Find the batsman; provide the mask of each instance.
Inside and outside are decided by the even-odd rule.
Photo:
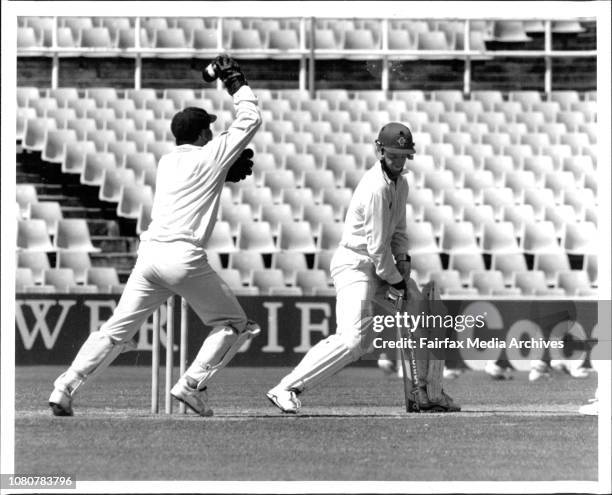
[[[284,413],[297,413],[301,406],[300,395],[316,386],[371,350],[374,337],[373,325],[374,315],[394,312],[397,308],[390,296],[406,300],[405,311],[420,311],[435,306],[430,301],[440,297],[434,283],[426,284],[422,293],[410,275],[411,260],[409,255],[406,216],[408,184],[404,176],[406,160],[412,160],[416,152],[411,130],[402,123],[393,122],[382,127],[375,144],[378,161],[365,173],[356,188],[348,207],[340,243],[330,263],[331,274],[336,291],[336,333],[319,342],[309,350],[296,368],[267,393],[268,399]],[[453,412],[461,410],[442,389],[443,360],[425,359],[415,363],[418,377],[409,397],[411,411]]]

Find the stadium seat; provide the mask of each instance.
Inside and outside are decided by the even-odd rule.
[[[107,102],[118,99],[117,89],[113,87],[94,87],[86,89],[85,93],[85,97],[93,99],[96,103],[97,107],[100,108],[106,107]]]
[[[41,157],[44,160],[53,163],[62,163],[64,159],[64,147],[65,143],[77,141],[77,134],[74,130],[64,129],[59,130],[48,130],[45,135],[45,142],[43,146]]]
[[[442,294],[448,294],[450,290],[454,290],[463,289],[460,275],[458,271],[454,270],[443,270],[445,271],[434,272],[430,273],[430,280],[435,282],[439,289]]]
[[[576,212],[578,216],[581,216],[592,209],[596,207],[597,202],[594,191],[590,188],[583,189],[569,188],[564,191],[563,200],[564,204],[572,206]]]
[[[108,143],[118,141],[114,131],[105,129],[101,130],[98,123],[98,129],[94,131],[87,132],[85,136],[85,140],[90,141],[95,143],[96,149],[99,152],[105,152]]]
[[[443,32],[439,31],[433,31],[431,32],[421,32],[417,33],[417,39],[416,48],[419,50],[449,50],[450,48],[446,36]]]
[[[471,280],[473,286],[477,289],[479,294],[488,296],[493,295],[493,291],[500,291],[505,289],[504,275],[501,271],[493,270],[473,270]]]
[[[484,225],[495,221],[495,216],[493,206],[485,204],[478,205],[467,203],[458,212],[455,212],[455,216],[464,221],[472,224],[473,226],[474,234],[477,239],[481,239],[483,234]]]
[[[170,153],[176,148],[175,142],[165,141],[154,141],[146,143],[146,152],[154,154],[156,160],[159,161],[163,155]]]
[[[300,46],[297,32],[292,29],[275,29],[268,32],[268,39],[267,48],[271,50],[278,50],[282,51],[281,55],[283,59],[290,58],[286,52],[292,50],[298,50]]]
[[[536,176],[538,181],[544,178],[545,175],[553,172],[555,168],[554,163],[551,156],[533,156],[525,158],[523,164],[523,170],[533,172]]]
[[[41,96],[40,92],[38,87],[32,86],[19,86],[16,88],[17,94],[17,103],[18,107],[27,107],[30,100],[38,100]]]
[[[514,162],[511,156],[503,155],[496,155],[492,156],[484,157],[483,164],[483,169],[492,172],[496,186],[501,186],[504,182],[505,175],[515,170]]]
[[[157,165],[157,161],[155,157],[152,153],[144,152],[137,152],[135,153],[127,153],[124,158],[124,168],[133,170],[135,174],[137,181],[149,185],[153,187],[155,184]]]
[[[416,274],[415,281],[419,284],[423,284],[428,281],[431,273],[444,271],[439,254],[431,252],[433,253],[419,253],[411,254],[411,266],[412,274]]]
[[[49,285],[55,287],[56,292],[63,293],[69,293],[73,287],[77,285],[72,269],[68,268],[51,268],[44,271],[43,285]]]
[[[314,268],[324,270],[327,274],[329,283],[332,283],[330,272],[330,267],[331,261],[335,253],[336,249],[323,249],[325,250],[320,250],[315,254],[314,263]]]
[[[497,219],[501,219],[504,208],[513,207],[516,203],[514,194],[512,189],[506,187],[500,188],[493,188],[489,187],[482,190],[482,200],[483,204],[487,204],[493,207],[496,220]]]
[[[169,119],[173,117],[177,110],[174,100],[167,98],[160,98],[162,99],[149,100],[145,102],[145,109],[149,109],[152,110],[155,118],[162,118]]]
[[[44,220],[47,226],[47,231],[50,236],[55,236],[57,229],[57,222],[63,218],[61,207],[59,202],[55,201],[43,201],[39,202],[30,203],[28,210],[30,219],[40,219]]]
[[[474,161],[472,157],[468,155],[457,155],[449,157],[445,157],[444,162],[444,169],[452,172],[456,180],[462,183],[464,177],[466,173],[471,173],[475,171]]]
[[[25,136],[25,127],[27,119],[36,119],[36,112],[34,108],[29,108],[17,107],[16,130],[16,139],[18,142],[22,142]]]
[[[147,185],[137,184],[132,185],[125,185],[121,190],[120,196],[116,211],[118,216],[125,218],[138,219],[141,204],[152,204],[153,200],[153,192],[151,187]]]
[[[42,48],[41,40],[37,38],[35,29],[31,27],[17,27],[17,50],[38,48]],[[42,54],[36,51],[32,51],[28,54],[35,55],[39,55]]]
[[[334,217],[334,210],[332,206],[328,204],[308,204],[303,207],[303,220],[309,223],[315,236],[317,237],[323,223],[331,221]]]
[[[555,228],[557,237],[563,239],[565,236],[565,226],[569,223],[574,223],[582,219],[577,214],[573,206],[569,205],[557,205],[554,207],[546,207],[545,210],[544,220],[552,222]]]
[[[558,90],[550,92],[549,99],[552,102],[558,103],[562,110],[565,111],[569,110],[571,108],[571,104],[580,101],[580,97],[578,92],[574,90]]]
[[[508,96],[509,101],[515,101],[520,102],[526,112],[527,111],[531,110],[533,105],[543,102],[540,93],[537,91],[529,91],[523,90],[521,91],[509,91]]]
[[[90,133],[94,133],[98,130],[97,124],[95,119],[91,118],[78,118],[66,120],[66,130],[72,130],[76,132],[77,140],[81,141],[86,140],[87,135]]]
[[[461,222],[445,223],[442,229],[441,242],[440,244],[442,251],[448,253],[451,257],[457,253],[464,253],[481,252],[477,243],[474,229],[472,223],[463,221],[465,222]]]
[[[83,170],[81,171],[80,182],[85,185],[99,186],[102,184],[103,176],[105,170],[113,170],[117,168],[117,162],[114,154],[106,152],[98,152],[96,153],[87,153],[85,156],[85,160]]]
[[[597,243],[598,239],[597,232],[597,228],[595,224],[591,222],[580,222],[578,223],[570,223],[566,225],[566,232],[564,244],[565,249],[568,254],[573,254],[586,255],[595,253],[597,249]]]
[[[59,251],[57,255],[56,268],[68,268],[72,270],[76,284],[86,284],[87,272],[92,266],[91,260],[89,256],[88,252],[78,251]]]
[[[548,189],[530,188],[532,189],[525,189],[523,195],[524,204],[530,204],[533,208],[535,221],[544,219],[545,209],[548,207],[555,207],[556,203],[554,195],[552,190]]]
[[[129,141],[119,141],[115,142],[109,142],[107,145],[107,152],[114,154],[117,162],[118,166],[122,167],[125,163],[125,156],[133,154],[138,153],[136,143]]]
[[[118,168],[114,169],[104,169],[98,196],[100,200],[105,201],[118,203],[121,196],[121,189],[126,186],[134,185],[136,182],[136,177],[133,170],[124,168]]]
[[[65,218],[57,222],[57,233],[54,239],[54,248],[59,251],[63,250],[70,251],[100,252],[100,249],[93,246],[90,236],[89,228],[86,220],[79,218]]]
[[[533,154],[540,154],[543,149],[551,144],[550,137],[545,133],[532,132],[528,134],[521,136],[520,140],[521,144],[526,144],[531,146]]]
[[[90,53],[85,52],[82,56],[102,56],[101,49],[112,50],[114,46],[109,30],[105,27],[92,27],[94,28],[80,29],[80,46],[83,48],[91,48],[98,49],[94,52]]]
[[[117,293],[122,292],[123,286],[120,282],[118,274],[115,267],[93,267],[93,266],[87,269],[86,274],[85,284],[89,285],[93,285],[97,287],[99,293]]]
[[[281,250],[297,251],[307,253],[313,253],[317,251],[312,230],[309,222],[305,221],[296,221],[298,222],[286,223],[281,224],[278,240],[278,245]]]
[[[262,270],[253,270],[253,285],[259,288],[260,293],[268,295],[295,294],[295,292],[284,290],[287,289],[282,270],[278,269],[266,269]]]
[[[442,200],[444,204],[452,206],[455,213],[455,217],[458,218],[466,207],[475,205],[475,200],[474,191],[467,188],[462,189],[446,190],[443,195]],[[417,203],[411,203],[410,197],[415,194],[413,190],[408,196],[408,203],[414,204],[412,206],[418,207]]]
[[[534,222],[526,223],[525,228],[525,233],[523,243],[523,248],[525,252],[530,254],[551,253],[562,251],[562,249],[557,240],[556,232],[554,224],[548,221],[542,221],[538,222]]]
[[[114,131],[116,136],[120,139],[123,139],[127,132],[132,132],[137,130],[136,124],[134,120],[127,118],[123,118],[106,122],[106,129]],[[123,101],[122,99],[118,101]]]
[[[455,220],[455,214],[451,205],[434,205],[428,204],[423,209],[423,220],[429,222],[432,226],[435,237],[440,237],[442,233],[443,227],[446,223],[453,223]]]
[[[237,251],[237,249],[234,243],[231,233],[231,228],[229,223],[225,221],[217,221],[210,237],[205,247],[208,252],[223,253],[231,253]]]
[[[293,189],[297,187],[298,183],[292,170],[276,170],[278,171],[267,172],[263,174],[263,187],[269,187],[272,192],[273,200],[278,203],[281,199],[283,191],[286,189]]]
[[[32,220],[18,220],[17,239],[17,246],[18,250],[48,252],[55,251],[55,247],[51,244],[47,230],[47,226],[44,220],[40,219],[34,219]]]
[[[473,193],[475,202],[480,204],[482,201],[482,194],[485,189],[494,188],[496,186],[493,174],[490,170],[475,170],[477,171],[465,175],[464,180],[464,189],[471,189]]]
[[[301,288],[304,295],[318,295],[335,296],[335,289],[329,286],[326,271],[319,269],[313,269],[309,270],[299,270],[296,274],[296,285]]]
[[[464,154],[472,156],[475,165],[477,169],[482,167],[483,162],[485,157],[494,155],[494,150],[491,145],[479,143],[480,144],[473,144],[465,146]]]
[[[57,126],[54,119],[48,119],[40,117],[25,120],[24,135],[22,145],[25,150],[32,151],[42,151],[45,144],[46,135],[49,130],[56,130]]]
[[[477,90],[471,92],[471,99],[482,103],[485,111],[492,111],[495,104],[503,101],[503,96],[500,91],[492,90]]]
[[[535,214],[532,206],[527,204],[520,204],[518,205],[507,205],[502,208],[500,219],[504,221],[508,221],[513,222],[515,237],[523,239],[526,224],[535,222]]]
[[[271,189],[267,187],[260,187],[256,188],[240,188],[239,197],[240,202],[250,204],[254,212],[258,212],[261,206],[266,205],[273,205],[274,202]]]
[[[562,169],[573,173],[578,183],[586,175],[595,175],[595,169],[592,158],[589,156],[580,155],[582,156],[573,156],[564,158],[562,164]]]
[[[84,168],[86,156],[89,154],[96,154],[96,147],[94,142],[88,141],[78,141],[65,144],[64,159],[62,163],[61,171],[64,173],[81,174]]]
[[[322,224],[321,227],[320,234],[317,240],[317,246],[319,250],[337,249],[342,236],[342,225],[336,222],[330,221]]]
[[[489,131],[494,132],[498,131],[500,126],[506,124],[507,120],[506,115],[503,111],[485,111],[485,112],[477,116],[477,122],[483,123],[487,125],[489,129]]]
[[[296,151],[300,154],[305,153],[307,145],[314,144],[314,137],[311,133],[307,132],[294,132],[296,133],[291,133],[284,136],[285,143],[291,143],[295,145]],[[287,161],[291,156],[286,156]],[[297,119],[296,122],[300,122]]]
[[[431,136],[432,142],[437,143],[443,142],[444,136],[450,132],[450,125],[446,122],[429,122],[421,125],[419,132],[428,134]]]
[[[513,192],[515,197],[522,198],[523,192],[526,189],[537,187],[541,184],[533,171],[515,170],[505,173],[504,186],[511,189]]]
[[[428,222],[407,222],[407,227],[406,231],[408,239],[409,251],[411,254],[420,253],[436,253],[440,251],[437,245],[431,224]]]
[[[556,286],[558,282],[558,274],[561,272],[565,272],[571,269],[569,261],[566,253],[562,251],[537,254],[534,258],[534,269],[545,273],[547,284]]]
[[[558,275],[558,286],[563,289],[568,296],[579,296],[583,293],[590,293],[591,288],[588,275],[584,270],[570,270],[568,271],[560,272]]]
[[[280,232],[280,226],[284,223],[292,223],[294,220],[301,219],[301,213],[296,215],[289,204],[263,204],[261,207],[261,220],[270,224],[271,231],[273,236],[278,236]]]
[[[274,242],[270,225],[268,222],[263,221],[250,224],[241,223],[237,239],[237,245],[240,250],[250,250],[262,253],[274,253],[278,250]]]
[[[15,274],[15,291],[18,293],[25,292],[27,287],[35,286],[35,283],[31,269],[26,267],[17,267]]]
[[[556,171],[551,173],[547,173],[544,177],[544,187],[554,192],[555,199],[560,203],[563,199],[565,191],[572,190],[582,186],[582,184],[577,182],[572,172],[562,171]]]
[[[451,255],[449,259],[449,269],[454,270],[459,272],[462,284],[470,286],[472,285],[472,272],[483,271],[485,270],[485,266],[483,258],[480,252],[459,252]]]
[[[535,154],[532,149],[530,145],[524,144],[515,144],[507,146],[503,149],[503,154],[512,157],[513,163],[514,161],[514,166],[518,169],[523,168],[524,159]]]
[[[295,285],[296,281],[296,276],[298,271],[304,271],[308,269],[305,254],[300,251],[280,251],[272,255],[272,268],[282,270],[284,277],[285,284],[290,285]]]
[[[22,212],[26,211],[29,204],[32,203],[38,203],[38,196],[36,188],[33,184],[16,184],[16,200]]]
[[[510,222],[497,222],[495,223],[488,223],[484,225],[482,243],[482,248],[485,253],[489,253],[495,256],[495,255],[503,253],[512,253],[521,251],[514,235],[514,225]]]
[[[221,207],[220,219],[229,223],[231,228],[231,232],[233,236],[237,235],[241,223],[245,222],[249,223],[255,221],[255,217],[251,205],[245,204],[231,205],[231,207]]]
[[[230,35],[229,46],[230,50],[259,50],[264,48],[264,46],[258,30],[254,29],[244,29],[240,30],[232,31]],[[249,56],[253,57],[253,53]]]
[[[583,268],[588,274],[589,280],[592,286],[598,286],[598,258],[597,254],[590,253],[592,254],[588,254],[584,257]]]
[[[151,215],[152,205],[145,204],[141,204],[139,208],[138,217],[136,223],[136,234],[139,235],[148,229],[151,222]]]
[[[247,250],[244,251],[240,251],[234,252],[229,255],[229,262],[228,267],[239,271],[242,283],[243,284],[249,286],[253,285],[253,270],[265,270],[263,259],[261,253]]]
[[[343,187],[345,188],[324,189],[321,198],[323,204],[331,205],[334,211],[334,220],[344,220],[344,213],[350,202],[353,192],[350,188]]]
[[[537,270],[532,271],[519,271],[515,272],[514,283],[516,287],[520,288],[523,295],[535,295],[537,291],[547,292],[548,286],[544,272]]]

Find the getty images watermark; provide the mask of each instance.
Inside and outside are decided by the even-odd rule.
[[[363,317],[371,320],[372,331],[367,343],[369,352],[364,359],[375,359],[382,353],[398,349],[411,349],[437,359],[468,359],[472,360],[509,359],[529,360],[546,359],[582,360],[587,359],[610,359],[610,301],[562,299],[555,300],[549,299],[479,300],[436,300],[405,306],[397,312],[364,302],[362,306]]]

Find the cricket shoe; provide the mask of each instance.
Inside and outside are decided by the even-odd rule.
[[[530,382],[536,381],[542,378],[551,379],[551,372],[550,374],[551,369],[547,363],[541,361],[536,364],[532,366],[531,370],[530,370],[528,378]]]
[[[409,412],[457,412],[461,411],[461,407],[455,403],[451,397],[443,391],[441,399],[434,401],[429,400],[425,387],[419,387],[411,392],[408,404],[408,408]]]
[[[444,367],[443,370],[443,378],[445,379],[452,380],[457,378],[462,374],[462,370],[458,369],[448,368]]]
[[[55,387],[49,398],[48,402],[54,416],[72,416],[74,415],[72,407],[72,398],[70,394],[64,389],[59,388]]]
[[[278,386],[269,390],[266,395],[269,400],[284,413],[295,414],[298,412],[301,407],[301,402],[297,397],[296,391],[291,390],[287,390]]]
[[[494,361],[488,361],[485,366],[484,371],[494,380],[509,380],[513,379],[511,372],[509,368],[504,368],[500,366]]]
[[[598,399],[590,399],[588,404],[586,404],[582,406],[578,410],[580,414],[587,415],[597,416],[599,413],[599,403]]]
[[[209,417],[213,415],[213,410],[208,405],[208,395],[206,389],[198,390],[197,388],[190,386],[185,377],[181,377],[173,387],[171,390],[171,394],[174,398],[183,403],[193,411],[203,417]]]
[[[388,359],[385,354],[381,354],[378,360],[377,359],[377,364],[378,368],[382,370],[384,374],[388,375],[397,374],[398,370],[398,366],[396,361]]]
[[[551,360],[551,369],[557,372],[569,374],[571,377],[580,379],[589,377],[589,373],[587,369],[581,366],[570,366],[565,362],[558,360]]]

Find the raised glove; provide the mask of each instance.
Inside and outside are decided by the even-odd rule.
[[[248,176],[252,174],[252,168],[254,164],[252,160],[254,156],[253,149],[244,149],[241,154],[231,166],[228,171],[225,181],[235,183],[245,179]]]
[[[226,54],[216,57],[214,62],[218,76],[224,84],[229,94],[234,95],[241,86],[248,84],[237,62]]]

